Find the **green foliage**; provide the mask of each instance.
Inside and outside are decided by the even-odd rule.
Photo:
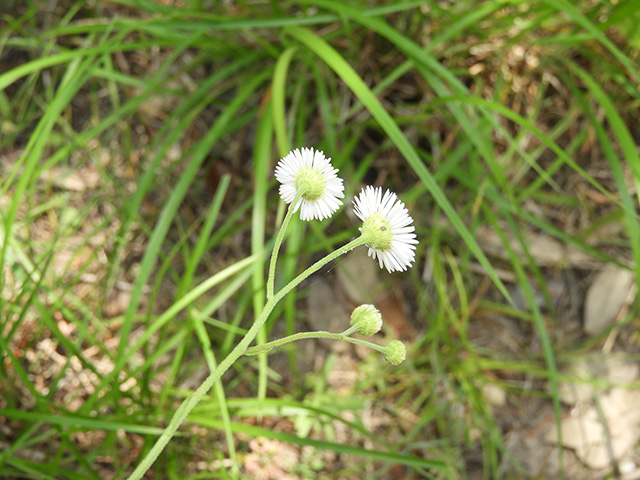
[[[338,402],[326,381],[310,391],[292,353],[288,386],[280,386],[264,355],[243,358],[196,409],[153,468],[179,477],[201,459],[218,478],[231,478],[238,471],[226,468],[225,457],[240,466],[248,456],[247,438],[258,436],[348,457],[350,472],[337,472],[315,456],[301,478],[324,467],[338,478],[363,478],[375,469],[383,479],[395,463],[405,466],[409,478],[465,478],[469,457],[480,458],[484,478],[497,478],[504,463],[522,471],[505,446],[504,430],[482,391],[488,385],[501,387],[513,403],[542,396],[553,406],[557,426],[562,415],[558,389],[563,359],[590,352],[594,341],[563,341],[547,270],[579,267],[541,264],[534,250],[533,233],[540,233],[599,262],[625,266],[640,279],[640,229],[636,210],[640,189],[640,160],[636,147],[639,97],[637,11],[630,2],[545,1],[251,2],[116,0],[103,7],[97,2],[63,0],[50,10],[47,2],[9,2],[0,11],[0,478],[124,478],[148,450],[180,404],[240,340],[264,303],[265,251],[285,210],[279,205],[272,173],[275,161],[293,147],[314,146],[332,158],[354,195],[365,180],[398,190],[415,219],[419,243],[416,265],[405,278],[391,277],[389,290],[402,290],[417,332],[403,365],[394,370],[376,354],[363,360],[353,387]],[[299,266],[348,242],[344,229],[357,230],[347,215],[339,214],[315,227],[293,221],[281,261],[280,286],[296,276]],[[472,327],[486,314],[519,321],[536,341],[513,352],[478,343]],[[304,319],[302,291],[275,309],[257,342],[265,343],[281,318],[292,335]],[[411,415],[411,425],[372,433],[360,416],[374,403],[395,419]],[[280,419],[304,426],[291,434],[264,420]],[[480,239],[487,228],[496,234],[502,256]],[[330,437],[335,424],[349,431],[350,445]],[[593,242],[594,231],[617,232]],[[199,425],[209,433],[191,435]],[[636,305],[624,321],[632,323]],[[602,166],[612,175],[603,180]]]

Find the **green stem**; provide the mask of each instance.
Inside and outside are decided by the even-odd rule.
[[[328,263],[345,253],[360,245],[364,244],[365,240],[360,236],[312,265],[295,278],[267,301],[262,311],[244,337],[238,344],[193,393],[188,396],[178,408],[168,425],[144,458],[128,478],[128,480],[139,480],[152,465],[173,436],[179,427],[202,398],[232,365],[239,357],[243,355],[262,327],[274,307],[284,296],[301,283],[305,279]]]
[[[248,348],[243,354],[247,356],[251,356],[269,352],[273,349],[299,340],[319,338],[342,340],[355,344],[362,345],[371,348],[385,354],[385,347],[380,346],[364,340],[348,337],[356,330],[352,327],[342,333],[335,333],[323,331],[302,332],[291,335],[260,345]]]
[[[252,356],[268,352],[273,349],[299,340],[315,338],[322,338],[340,340],[344,340],[344,334],[333,333],[324,331],[314,331],[310,332],[302,332],[291,335],[260,345],[248,348],[243,355]]]
[[[351,337],[345,337],[344,340],[350,343],[359,345],[367,347],[377,351],[381,353],[386,353],[386,347],[382,346],[363,340]]]
[[[300,199],[301,195],[298,193],[291,203],[284,218],[275,240],[275,242],[271,256],[266,291],[267,289],[267,301],[271,300],[274,297],[275,273],[277,258],[279,251],[285,235],[286,230],[293,216],[295,208],[294,207]]]
[[[347,336],[349,336],[358,330],[358,325],[353,325],[343,332],[342,331],[342,335]]]

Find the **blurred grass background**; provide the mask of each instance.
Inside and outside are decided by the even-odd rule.
[[[233,346],[264,302],[265,259],[259,255],[269,244],[283,212],[272,173],[276,161],[294,147],[311,146],[323,150],[340,170],[349,198],[367,183],[398,191],[414,218],[420,243],[415,266],[406,274],[384,275],[383,285],[400,313],[385,332],[410,344],[407,362],[393,369],[374,354],[359,360],[349,386],[338,391],[330,381],[335,352],[318,371],[304,371],[290,350],[286,367],[274,371],[264,358],[243,358],[197,409],[151,471],[149,478],[480,478],[600,477],[621,473],[616,459],[601,472],[582,470],[558,444],[534,444],[545,459],[534,458],[523,444],[542,427],[557,431],[570,408],[561,402],[562,382],[608,385],[610,378],[574,378],[562,366],[575,358],[638,358],[637,303],[632,296],[601,331],[584,333],[584,298],[597,273],[609,264],[629,273],[635,285],[640,273],[640,230],[637,213],[640,177],[638,142],[640,4],[636,1],[554,1],[236,2],[199,0],[29,1],[6,0],[0,8],[0,325],[0,477],[5,478],[124,478],[157,437],[179,403]],[[357,226],[347,207],[323,223],[293,223],[280,264],[280,286],[314,259],[353,238]],[[315,284],[311,280],[272,314],[264,339],[305,329],[306,306]],[[336,282],[333,269],[322,278]]]

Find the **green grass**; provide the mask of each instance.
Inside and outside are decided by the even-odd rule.
[[[558,393],[565,361],[601,350],[605,335],[622,331],[629,340],[613,350],[624,355],[637,343],[637,301],[623,320],[600,338],[566,335],[567,313],[556,300],[551,278],[584,279],[568,285],[582,299],[593,269],[609,263],[627,268],[640,278],[638,111],[639,13],[629,2],[413,2],[306,2],[237,2],[233,8],[208,0],[179,2],[115,1],[104,8],[74,0],[64,0],[51,10],[44,2],[10,2],[0,10],[0,476],[4,478],[125,478],[149,449],[180,403],[238,342],[264,303],[266,252],[284,212],[272,173],[275,163],[293,147],[314,146],[331,156],[351,196],[368,182],[399,192],[414,217],[420,242],[415,266],[405,275],[383,275],[386,287],[400,299],[415,330],[406,363],[392,369],[374,355],[362,360],[353,388],[336,393],[327,381],[332,361],[321,372],[303,374],[291,349],[285,374],[270,369],[271,356],[243,357],[199,405],[153,467],[157,476],[201,478],[193,465],[204,462],[214,478],[233,478],[247,465],[251,438],[262,437],[319,452],[295,471],[299,478],[384,478],[403,467],[409,478],[464,478],[476,469],[486,478],[528,476],[528,472],[508,446],[505,414],[486,401],[486,385],[501,388],[512,411],[540,400],[558,429],[565,410]],[[357,231],[346,207],[321,224],[293,222],[282,250],[276,285],[282,286],[312,261],[352,239]],[[257,342],[305,330],[305,304],[311,279],[275,309]],[[541,235],[590,255],[592,265],[543,263],[532,242]],[[515,345],[502,344],[491,322],[498,318],[529,340]],[[500,255],[483,240],[487,229],[500,241]],[[373,414],[389,420],[376,430],[363,420]]]

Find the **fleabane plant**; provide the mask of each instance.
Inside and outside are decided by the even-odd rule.
[[[302,221],[322,220],[329,218],[340,208],[344,194],[344,184],[338,173],[323,152],[310,148],[294,149],[280,160],[275,170],[275,177],[280,183],[280,196],[289,206],[276,237],[270,261],[266,288],[267,292],[265,305],[243,338],[209,375],[196,391],[184,400],[159,438],[130,476],[130,480],[140,479],[153,463],[193,408],[241,355],[256,355],[299,340],[313,338],[329,338],[366,346],[381,353],[386,361],[394,366],[402,363],[406,357],[406,347],[398,340],[392,340],[384,347],[351,335],[372,336],[382,329],[382,316],[374,305],[361,305],[352,312],[349,327],[340,333],[320,331],[303,332],[252,347],[252,343],[277,303],[309,276],[340,256],[359,246],[368,246],[368,254],[389,272],[406,271],[415,262],[415,250],[418,243],[413,222],[403,202],[398,199],[395,193],[370,186],[366,186],[353,201],[354,213],[364,223],[359,227],[360,235],[310,266],[277,292],[275,290],[275,278],[278,254],[290,221],[299,210]]]

